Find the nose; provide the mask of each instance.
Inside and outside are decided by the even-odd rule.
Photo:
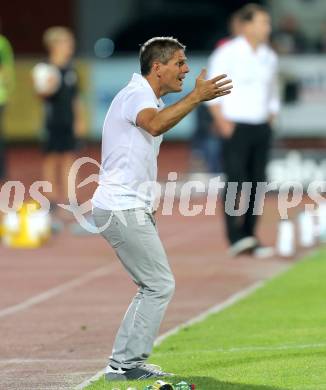
[[[183,73],[187,73],[191,70],[190,69],[189,67],[188,64],[184,64],[183,71]]]

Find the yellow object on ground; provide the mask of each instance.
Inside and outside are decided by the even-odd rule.
[[[22,204],[22,207],[16,212],[9,212],[4,215],[2,227],[2,242],[9,247],[18,248],[35,248],[39,247],[50,238],[50,218],[49,213],[40,209],[40,205],[34,201],[29,201]]]

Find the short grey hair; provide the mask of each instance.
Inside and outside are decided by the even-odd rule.
[[[176,51],[181,50],[185,50],[186,46],[179,42],[176,38],[170,37],[154,37],[142,44],[140,50],[139,55],[141,74],[144,76],[149,74],[152,67],[154,61],[158,61],[165,64],[171,59]]]

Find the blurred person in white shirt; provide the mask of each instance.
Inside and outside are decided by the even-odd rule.
[[[242,182],[252,182],[251,192],[248,196],[248,207],[242,216],[231,215],[232,200],[227,195],[227,190],[224,197],[226,229],[230,247],[229,254],[234,255],[249,251],[253,252],[258,256],[264,256],[272,252],[266,248],[262,247],[256,237],[256,227],[257,217],[254,213],[255,198],[257,183],[265,181],[265,172],[272,136],[271,124],[280,107],[277,84],[278,61],[276,54],[267,44],[271,31],[271,23],[269,15],[265,8],[256,4],[248,4],[237,12],[241,22],[242,28],[241,34],[215,50],[209,59],[208,72],[208,78],[220,73],[227,73],[232,78],[235,88],[234,93],[227,99],[212,100],[207,103],[214,120],[215,126],[223,139],[223,158],[224,170],[228,182],[237,182],[238,186],[235,203],[239,203]]]

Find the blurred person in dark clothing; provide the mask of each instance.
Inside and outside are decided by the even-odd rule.
[[[201,104],[196,111],[196,128],[192,140],[192,154],[194,159],[199,159],[200,161],[204,161],[206,170],[210,173],[214,173],[214,174],[223,172],[223,167],[221,155],[222,151],[222,146],[220,136],[210,111],[205,104]],[[221,39],[216,42],[215,48],[221,47],[235,37],[241,34],[241,20],[237,12],[234,12],[231,16],[229,22],[229,35]]]
[[[40,94],[44,102],[45,114],[45,123],[46,137],[44,145],[45,157],[43,168],[44,179],[52,183],[52,191],[49,195],[51,205],[53,209],[58,201],[65,202],[68,197],[68,175],[74,160],[74,152],[76,145],[76,137],[85,135],[85,124],[81,102],[79,97],[78,76],[75,68],[72,62],[75,48],[75,40],[71,31],[64,27],[51,27],[43,34],[43,41],[45,46],[48,51],[48,64],[52,70],[47,79],[45,87]]]
[[[10,96],[10,92],[13,90],[14,82],[14,62],[13,51],[11,46],[7,38],[0,34],[0,180],[4,180],[6,177],[6,166],[5,155],[4,134],[3,124],[4,116],[4,111]]]
[[[268,257],[271,253],[271,248],[262,247],[256,237],[256,228],[257,216],[254,211],[257,183],[265,181],[265,171],[272,134],[270,125],[279,108],[279,101],[277,87],[277,56],[267,43],[271,30],[270,18],[265,8],[255,4],[248,4],[238,11],[242,22],[242,34],[214,51],[210,59],[208,69],[208,77],[221,73],[228,73],[234,81],[235,89],[230,99],[212,100],[208,105],[216,126],[223,140],[223,156],[224,170],[228,183],[237,182],[237,188],[234,200],[225,190],[224,205],[227,237],[230,245],[229,253],[234,256],[247,251],[252,251],[257,257]],[[243,200],[241,188],[244,182],[251,182],[251,187],[248,196],[248,206],[243,215],[239,217],[231,211],[233,200],[235,205]]]
[[[211,115],[205,104],[201,104],[197,109],[195,113],[196,117],[196,128],[191,140],[192,156],[192,170],[197,171],[205,171],[206,173],[217,174],[222,172],[222,165],[220,156],[221,152],[221,143],[218,135],[213,128],[213,120]]]
[[[319,36],[316,43],[316,49],[318,53],[325,53],[326,51],[326,20],[322,22],[320,28]]]

